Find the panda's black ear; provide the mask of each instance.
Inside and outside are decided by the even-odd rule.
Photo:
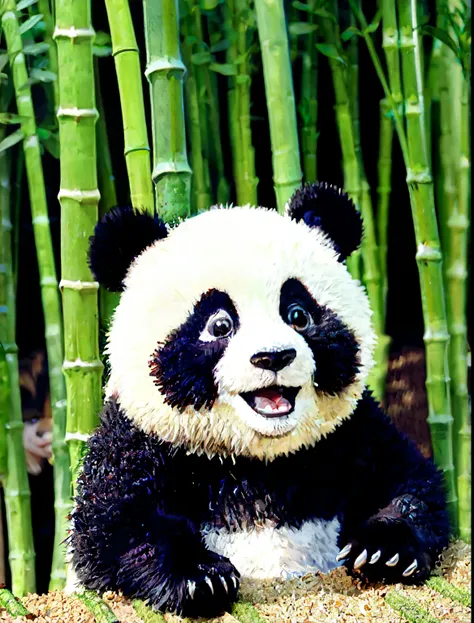
[[[114,292],[119,292],[123,290],[123,280],[133,260],[146,248],[156,241],[165,238],[168,234],[166,227],[162,221],[148,213],[142,212],[130,207],[116,207],[107,212],[95,227],[94,235],[90,238],[89,257],[89,265],[96,280],[107,289]]]
[[[318,227],[332,240],[335,250],[339,253],[341,262],[345,259],[359,247],[362,239],[363,229],[362,219],[353,202],[341,189],[323,182],[304,185],[294,193],[289,202],[288,215],[298,222],[302,220],[309,228]]]

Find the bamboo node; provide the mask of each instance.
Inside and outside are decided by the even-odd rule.
[[[99,289],[99,283],[95,281],[83,281],[79,280],[75,281],[65,279],[61,279],[59,285],[60,291],[64,288],[79,291],[89,291],[94,292]]]
[[[137,46],[133,47],[128,46],[126,47],[121,47],[113,48],[112,55],[114,58],[118,56],[122,53],[131,52],[138,54],[139,54],[139,50]]]
[[[437,248],[433,247],[426,243],[422,243],[418,245],[417,252],[415,256],[416,260],[427,261],[434,261],[438,262],[442,260],[442,255],[441,251]]]
[[[31,136],[30,136],[24,140],[24,149],[33,148],[37,148],[39,144],[38,136],[35,134]]]
[[[75,26],[71,26],[70,28],[65,28],[56,27],[53,33],[53,39],[62,38],[67,38],[72,40],[81,39],[92,39],[95,37],[95,33],[94,29],[90,28],[75,28]]]
[[[5,218],[3,219],[2,220],[2,228],[6,231],[11,231],[13,228],[12,224],[10,220]]]
[[[454,280],[458,280],[465,281],[468,276],[468,272],[465,266],[462,261],[455,262],[446,272],[446,275]]]
[[[49,217],[46,215],[37,215],[39,216],[35,216],[32,220],[33,225],[44,225],[48,226],[50,223]]]
[[[65,360],[63,364],[63,370],[68,371],[66,370],[83,369],[102,369],[103,365],[100,360],[88,361],[84,361],[79,358],[75,359],[77,360],[71,361]]]
[[[187,163],[179,162],[165,162],[163,163],[159,163],[153,168],[152,178],[155,183],[163,176],[170,173],[179,174],[188,174],[192,173],[191,169]]]
[[[19,420],[21,421],[16,421],[6,422],[4,425],[6,430],[12,430],[10,431],[19,430],[23,430],[24,426],[23,420]]]
[[[407,169],[407,175],[406,180],[408,184],[414,183],[423,184],[432,184],[433,180],[431,173],[428,168],[422,171],[416,171],[412,169]]]
[[[100,193],[98,189],[85,191],[77,189],[63,189],[61,188],[58,194],[59,201],[64,198],[66,198],[74,200],[84,204],[94,204],[100,200]]]
[[[154,73],[173,71],[179,71],[183,72],[183,76],[186,72],[186,68],[183,62],[178,58],[170,58],[164,58],[156,59],[150,62],[147,67],[145,71],[145,75],[150,81],[150,76]]]
[[[71,433],[67,432],[65,436],[65,440],[66,442],[75,441],[79,441],[86,442],[89,440],[90,436],[91,435],[83,433],[77,432]]]
[[[71,117],[76,119],[83,118],[93,118],[98,119],[99,114],[96,108],[82,108],[74,107],[68,108],[59,106],[57,112],[57,118],[67,117]]]
[[[43,287],[48,286],[52,286],[56,288],[57,288],[58,284],[57,280],[55,277],[51,276],[46,276],[48,277],[43,277],[40,281],[40,285]]]
[[[130,147],[125,147],[124,151],[124,155],[125,157],[134,152],[141,151],[143,151],[150,152],[150,148],[148,144],[143,144],[145,145]]]

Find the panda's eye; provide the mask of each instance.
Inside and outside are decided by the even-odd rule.
[[[299,332],[303,332],[309,328],[313,324],[313,320],[310,314],[301,306],[301,305],[296,304],[289,306],[288,310],[287,321],[291,325],[293,329]]]
[[[229,337],[234,331],[234,324],[232,319],[228,313],[224,310],[220,310],[219,312],[210,318],[207,324],[206,328],[206,332],[212,337],[217,339]]]

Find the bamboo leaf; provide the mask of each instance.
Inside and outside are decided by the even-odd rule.
[[[241,74],[237,75],[235,80],[236,82],[236,84],[246,84],[251,82],[251,79],[249,75],[247,74]]]
[[[345,65],[346,64],[343,58],[341,57],[337,48],[334,44],[326,43],[317,43],[316,46],[320,53],[341,63]]]
[[[0,142],[0,153],[8,149],[23,140],[24,136],[23,132],[21,128],[8,135],[4,140]]]
[[[318,29],[318,25],[305,22],[294,22],[289,24],[289,33],[294,36],[309,34],[313,32]]]
[[[18,11],[22,11],[22,10],[31,6],[37,3],[39,1],[37,0],[20,0],[22,1],[18,2],[17,7],[16,7]]]
[[[449,47],[453,51],[455,55],[459,58],[459,51],[458,47],[456,43],[446,31],[440,28],[431,26],[430,25],[426,25],[421,29],[422,33],[427,34],[439,40]]]
[[[382,18],[382,11],[378,10],[374,18],[371,23],[369,23],[367,27],[364,29],[364,33],[372,33],[376,31],[379,26],[380,22]]]
[[[234,64],[220,63],[212,63],[208,66],[210,70],[223,75],[228,76],[237,75],[237,69]]]
[[[0,124],[6,124],[4,125],[15,124],[19,124],[24,120],[27,118],[16,114],[5,112],[4,113],[0,113]]]
[[[110,34],[102,31],[97,31],[94,40],[94,45],[97,46],[111,46],[112,42]]]
[[[312,12],[316,15],[324,18],[329,19],[335,23],[337,23],[337,20],[335,16],[324,8],[319,8],[321,9],[316,9]]]
[[[230,46],[231,44],[230,40],[226,38],[218,41],[212,45],[211,44],[210,51],[212,53],[214,53],[223,51],[227,50]]]
[[[193,54],[191,57],[191,62],[196,65],[202,65],[207,64],[212,62],[213,60],[212,54],[208,52],[200,52]]]
[[[294,0],[296,1],[292,2],[292,6],[296,9],[306,12],[311,13],[313,12],[313,8],[308,5],[298,1],[299,0]]]
[[[341,34],[341,40],[345,42],[349,41],[354,35],[358,36],[362,36],[362,32],[356,27],[355,26],[351,26],[344,30]]]
[[[49,70],[45,70],[36,68],[33,68],[30,73],[30,84],[37,82],[49,83],[54,81],[57,79],[57,75]]]
[[[201,0],[200,5],[202,10],[207,11],[211,11],[215,9],[220,3],[220,0]]]
[[[24,46],[23,51],[26,55],[31,55],[36,56],[43,53],[48,51],[50,47],[48,43],[40,42],[29,45]]]
[[[24,34],[33,28],[43,20],[43,15],[41,14],[36,14],[38,15],[34,15],[27,19],[24,23],[20,25],[19,30],[20,30],[20,34]]]

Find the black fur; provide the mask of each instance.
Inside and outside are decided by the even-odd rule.
[[[150,374],[155,377],[155,383],[164,395],[167,403],[181,411],[192,405],[197,411],[203,407],[211,409],[218,393],[213,374],[214,369],[227,347],[229,339],[223,338],[208,342],[199,341],[199,337],[210,317],[220,309],[226,310],[232,318],[236,331],[239,325],[239,319],[234,304],[226,293],[213,289],[202,296],[201,300],[195,305],[193,311],[188,318],[166,341],[164,345],[158,345],[149,364],[151,370]]]
[[[96,280],[108,290],[118,292],[123,291],[123,281],[132,262],[144,250],[154,242],[167,237],[167,230],[164,224],[158,217],[154,217],[147,213],[141,212],[130,207],[116,207],[109,211],[97,224],[93,235],[90,240],[89,259],[89,265]]]
[[[341,391],[353,381],[359,370],[360,361],[359,356],[359,348],[354,335],[333,311],[324,306],[319,305],[300,281],[296,279],[289,279],[282,286],[280,297],[280,315],[284,321],[288,323],[288,308],[295,303],[300,305],[313,317],[314,325],[302,334],[313,353],[316,367],[314,375],[314,380],[319,391],[333,395]]]
[[[302,220],[311,228],[319,226],[333,242],[335,250],[340,254],[340,261],[344,260],[349,256],[360,246],[363,233],[363,226],[361,217],[351,199],[337,187],[324,183],[315,183],[305,185],[296,191],[290,200],[289,207],[289,216],[298,222]]]
[[[412,443],[399,433],[367,392],[353,415],[314,447],[267,462],[238,456],[235,461],[187,454],[185,448],[175,448],[141,432],[131,424],[113,400],[105,406],[100,427],[88,442],[89,449],[79,481],[79,493],[73,517],[74,529],[70,538],[73,551],[73,563],[79,579],[88,588],[104,591],[122,589],[127,596],[149,599],[156,608],[192,615],[212,616],[228,609],[236,597],[235,591],[220,590],[217,575],[224,575],[230,588],[231,562],[206,550],[198,527],[207,522],[217,527],[249,526],[267,518],[275,521],[277,526],[299,526],[305,520],[338,517],[342,525],[339,544],[342,548],[349,541],[353,543],[350,562],[365,548],[370,554],[380,548],[384,555],[379,563],[362,567],[372,580],[415,582],[424,580],[448,541],[448,523],[441,475],[431,461],[423,458]],[[400,575],[416,555],[420,570],[409,579]],[[400,563],[393,569],[383,563],[395,549],[400,555]],[[188,578],[197,582],[196,596],[192,601],[186,588]],[[203,580],[204,573],[215,579],[213,596]]]

